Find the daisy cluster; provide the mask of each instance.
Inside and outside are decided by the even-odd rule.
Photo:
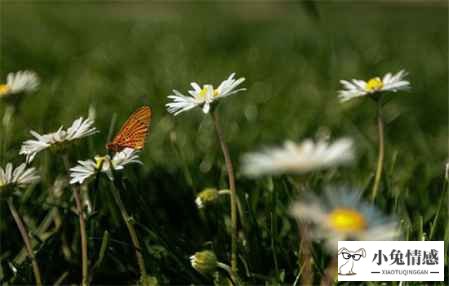
[[[23,188],[39,181],[40,177],[35,167],[28,167],[38,154],[48,149],[55,151],[63,151],[72,144],[82,139],[94,135],[100,131],[94,126],[95,110],[90,106],[88,118],[81,117],[77,119],[66,129],[62,126],[53,132],[41,134],[33,130],[29,131],[34,138],[24,141],[20,149],[19,154],[25,156],[25,162],[14,168],[12,163],[8,163],[5,168],[0,167],[0,189]],[[136,163],[142,164],[138,155],[138,151],[130,148],[126,148],[115,153],[112,157],[108,155],[101,156],[97,155],[94,159],[84,160],[79,160],[77,165],[70,169],[70,184],[81,184],[91,177],[98,173],[105,173],[109,179],[113,180],[112,170],[122,171],[127,164]],[[13,95],[30,94],[28,93],[36,92],[40,84],[39,78],[35,72],[31,71],[19,71],[7,75],[6,83],[0,85],[0,97],[5,99]],[[11,109],[7,109],[9,117],[12,117]]]
[[[311,237],[318,242],[322,242],[330,252],[335,251],[337,240],[393,240],[400,236],[397,219],[382,213],[374,204],[364,201],[360,190],[347,186],[342,187],[329,187],[320,195],[308,190],[290,205],[290,214],[301,224],[311,225]],[[266,147],[258,151],[248,152],[242,156],[240,169],[242,174],[251,178],[257,178],[263,176],[275,176],[287,174],[297,176],[348,166],[355,160],[355,142],[349,138],[343,137],[335,140],[321,139],[317,140],[305,139],[298,143],[288,140],[280,146]],[[54,132],[41,134],[33,130],[29,132],[35,138],[26,140],[21,146],[19,154],[25,156],[25,162],[14,168],[12,163],[8,163],[4,168],[0,167],[0,192],[17,188],[24,188],[38,182],[40,178],[36,168],[29,166],[38,154],[47,150],[63,152],[76,142],[100,132],[94,125],[95,111],[91,109],[89,118],[78,117],[67,129],[61,126]],[[216,87],[212,84],[191,83],[191,89],[184,93],[174,89],[168,97],[167,111],[175,116],[198,107],[205,114],[209,114],[222,99],[247,90],[240,85],[246,80],[242,77],[235,78],[236,74],[232,73]],[[128,164],[143,164],[139,158],[139,150],[124,148],[123,150],[110,154],[97,155],[87,160],[78,160],[76,165],[68,169],[71,184],[84,184],[97,175],[104,175],[110,180],[114,180],[114,172],[123,170]],[[394,92],[410,89],[410,83],[406,79],[407,73],[403,69],[395,74],[388,73],[381,78],[375,77],[367,81],[355,79],[341,81],[343,89],[337,92],[341,103],[356,98],[368,97],[376,100],[386,92]],[[40,83],[38,76],[33,71],[20,71],[7,75],[6,83],[0,85],[0,98],[7,98],[13,95],[28,94],[36,91]],[[223,266],[212,251],[207,250],[196,253],[190,257],[192,267],[201,273],[210,273]],[[201,210],[213,205],[221,195],[229,195],[231,191],[206,188],[196,196],[195,203]]]
[[[25,188],[30,185],[37,183],[41,179],[35,167],[28,167],[26,163],[22,163],[16,167],[10,162],[4,167],[0,167],[0,195],[5,195],[7,191],[14,191],[15,188]],[[26,70],[24,71],[19,71],[15,73],[8,73],[5,83],[0,83],[0,100],[4,101],[7,103],[11,102],[10,99],[14,96],[19,96],[23,94],[29,94],[36,91],[38,89],[40,82],[39,78],[35,72]],[[5,109],[5,113],[3,117],[3,126],[9,126],[14,113],[14,107],[8,106]]]
[[[360,190],[349,187],[329,188],[320,196],[310,194],[292,203],[290,213],[300,223],[306,223],[312,226],[312,238],[317,241],[323,241],[329,251],[334,251],[338,240],[352,239],[361,240],[393,240],[399,238],[398,224],[396,219],[383,214],[373,205],[362,200]],[[282,146],[265,148],[261,151],[251,152],[243,155],[241,167],[242,173],[250,177],[270,176],[284,174],[301,175],[309,173],[348,165],[355,159],[354,144],[353,140],[349,138],[341,138],[331,142],[326,139],[317,140],[307,139],[300,143],[286,141]],[[166,104],[167,110],[175,115],[199,107],[206,115],[219,99],[246,90],[245,88],[236,88],[245,80],[244,78],[234,79],[235,73],[233,73],[215,89],[212,84],[201,85],[195,82],[191,83],[193,89],[188,91],[189,97],[176,90],[168,97],[170,102]],[[369,97],[377,101],[385,92],[394,92],[410,89],[410,83],[405,78],[408,74],[402,70],[395,74],[389,73],[382,77],[375,77],[367,81],[354,79],[350,81],[342,80],[343,89],[337,92],[341,103],[359,97]],[[208,188],[198,194],[195,200],[197,207],[202,209],[217,200],[219,194],[215,188]],[[202,256],[197,253],[191,257],[192,266],[200,272],[204,272],[198,261],[203,261]]]

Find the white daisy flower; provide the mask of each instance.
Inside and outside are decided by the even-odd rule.
[[[79,139],[92,135],[98,132],[96,128],[91,126],[94,124],[94,121],[80,117],[79,119],[75,120],[71,126],[65,131],[62,126],[55,132],[47,134],[41,135],[34,131],[29,132],[37,139],[35,140],[28,140],[23,143],[21,147],[20,154],[26,155],[27,162],[31,162],[34,158],[36,154],[50,147],[55,146],[60,146],[64,143],[70,142]]]
[[[74,167],[70,168],[70,178],[71,176],[70,184],[74,184],[77,183],[81,184],[86,180],[93,176],[99,171],[101,164],[105,163],[101,160],[108,161],[96,156],[94,161],[90,159],[86,160],[78,160],[78,164]],[[103,171],[103,166],[102,169]]]
[[[173,101],[166,104],[167,110],[175,115],[194,108],[198,106],[201,106],[204,113],[208,113],[210,111],[210,107],[213,102],[221,98],[246,90],[246,88],[235,89],[246,79],[244,78],[234,79],[235,73],[233,73],[225,80],[215,89],[214,89],[213,85],[206,84],[201,88],[199,84],[195,82],[191,83],[193,90],[188,91],[191,96],[186,96],[176,90],[173,90],[173,94],[167,97]]]
[[[116,170],[121,170],[125,168],[123,167],[131,163],[135,163],[142,164],[142,163],[139,159],[138,155],[139,151],[131,148],[126,148],[119,152],[115,153],[115,154],[112,159],[112,165],[115,171]]]
[[[394,92],[401,90],[406,90],[410,88],[410,82],[404,79],[409,74],[403,70],[400,70],[397,74],[393,75],[391,73],[387,73],[382,79],[379,77],[375,77],[367,81],[368,82],[362,80],[354,79],[350,81],[342,80],[340,82],[343,86],[342,90],[338,91],[339,95],[338,96],[341,102],[345,102],[354,98],[363,96],[368,95],[372,95],[376,93],[389,91]]]
[[[338,188],[328,188],[320,198],[308,192],[303,200],[299,200],[293,203],[290,209],[291,215],[297,219],[299,223],[309,223],[311,227],[311,235],[314,240],[324,240],[327,248],[332,253],[337,250],[337,241],[342,240],[394,240],[398,239],[400,235],[398,222],[393,218],[385,216],[377,209],[373,205],[361,200],[361,192],[347,189],[342,187]]]
[[[256,176],[268,174],[274,175],[284,173],[304,173],[348,163],[354,159],[353,143],[351,139],[343,138],[331,144],[326,140],[320,140],[314,143],[310,138],[299,144],[289,141],[285,142],[283,147],[267,148],[261,152],[244,154],[242,161],[242,168],[244,173],[249,176]]]
[[[23,188],[29,185],[37,182],[40,180],[40,176],[38,175],[37,171],[34,167],[30,168],[26,168],[27,166],[24,162],[15,169],[11,163],[8,163],[5,168],[0,167],[0,190],[8,189],[12,189],[12,187],[16,187]]]
[[[81,184],[91,177],[95,175],[99,172],[105,173],[111,181],[113,178],[112,176],[111,163],[115,171],[116,170],[123,170],[125,166],[129,164],[134,163],[143,164],[138,158],[138,151],[130,148],[125,148],[125,149],[115,154],[112,159],[109,155],[103,156],[95,156],[94,160],[90,159],[85,161],[81,160],[78,161],[78,165],[70,169],[70,178],[71,176],[70,184],[74,184],[77,183]]]
[[[0,97],[4,97],[6,96],[23,92],[33,92],[38,88],[39,84],[39,79],[36,73],[31,71],[19,71],[15,73],[10,73],[7,75],[7,79],[5,84],[0,84]]]

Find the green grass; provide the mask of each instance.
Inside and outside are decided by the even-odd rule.
[[[444,184],[444,166],[447,160],[448,120],[448,14],[446,5],[317,2],[316,9],[294,2],[273,4],[269,2],[216,4],[200,3],[85,3],[19,2],[1,3],[1,79],[9,72],[24,69],[34,70],[42,77],[40,91],[26,98],[14,120],[13,132],[7,136],[2,128],[1,165],[24,160],[17,155],[22,142],[30,137],[29,130],[45,133],[70,124],[77,116],[86,116],[90,105],[95,107],[97,115],[95,126],[102,132],[77,145],[70,153],[71,160],[86,159],[104,152],[110,128],[116,129],[136,107],[150,104],[154,112],[151,135],[141,156],[145,166],[130,167],[125,174],[128,191],[122,194],[125,204],[136,221],[148,272],[164,284],[205,284],[212,282],[190,267],[189,256],[200,249],[213,249],[221,261],[229,262],[228,203],[224,198],[214,207],[199,213],[194,204],[195,194],[206,187],[228,188],[223,158],[213,129],[212,120],[197,110],[174,117],[165,110],[164,105],[172,89],[187,90],[191,81],[218,83],[234,71],[247,78],[244,86],[249,90],[224,100],[219,106],[223,126],[237,174],[237,190],[246,211],[248,226],[240,231],[246,236],[246,244],[239,244],[240,277],[248,284],[292,283],[296,274],[297,226],[285,212],[295,195],[294,185],[288,176],[250,180],[241,175],[239,165],[240,155],[264,146],[279,144],[286,139],[298,141],[328,131],[333,138],[350,135],[356,142],[357,160],[351,167],[310,175],[308,183],[317,193],[326,185],[347,184],[364,189],[368,199],[375,170],[377,152],[374,103],[364,100],[340,104],[336,98],[340,79],[366,78],[407,69],[413,90],[394,95],[385,107],[386,127],[385,173],[377,205],[386,213],[400,216],[405,239],[412,240],[428,239],[449,241],[447,190]],[[53,193],[55,179],[67,175],[58,156],[45,152],[34,162],[40,169],[42,180],[36,187],[25,190],[16,204],[34,237],[36,254],[46,283],[52,284],[66,272],[63,283],[78,283],[81,275],[78,218],[74,212],[70,187],[64,187],[60,198]],[[110,193],[111,184],[103,180],[97,190],[90,190],[90,198],[95,204],[95,214],[88,218],[89,255],[94,262],[97,258],[105,230],[110,234],[102,262],[95,271],[93,282],[100,284],[126,284],[137,280],[138,272],[126,229]],[[6,284],[34,283],[30,262],[18,255],[22,248],[20,235],[2,201],[0,226],[1,242],[1,281]],[[57,211],[62,219],[62,226],[39,241],[37,228],[51,211]],[[319,280],[330,258],[317,242],[314,246],[315,274]],[[440,199],[443,207],[436,218]],[[13,263],[18,272],[11,272]],[[114,117],[118,124],[110,125]]]

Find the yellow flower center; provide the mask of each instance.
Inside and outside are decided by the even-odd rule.
[[[102,168],[103,164],[107,158],[107,156],[95,156],[95,160],[96,164],[95,168],[98,170],[101,168]]]
[[[5,184],[6,183],[2,180],[0,180],[0,187],[4,186]]]
[[[0,96],[2,96],[6,94],[10,91],[10,87],[6,84],[0,84]]]
[[[204,86],[206,87],[203,87],[203,90],[202,88],[198,95],[199,98],[204,99],[205,99],[206,96],[208,91],[208,86]]]
[[[371,92],[377,91],[382,89],[384,85],[382,81],[379,77],[376,77],[371,79],[367,82],[365,87],[366,91]]]
[[[205,88],[204,86],[198,94],[198,97],[201,99],[205,99],[207,94],[210,87],[211,86],[205,86]],[[212,94],[214,97],[219,96],[219,92],[218,89],[214,89]]]
[[[364,230],[367,228],[367,224],[362,214],[357,211],[353,209],[345,208],[337,208],[330,213],[328,218],[330,226],[335,230],[339,232],[359,232]]]

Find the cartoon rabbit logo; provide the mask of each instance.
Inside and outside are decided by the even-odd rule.
[[[361,248],[355,251],[351,251],[344,247],[343,247],[338,250],[338,255],[342,255],[343,259],[346,260],[338,269],[338,274],[341,275],[357,275],[354,271],[354,261],[359,261],[362,257],[366,257],[366,252],[364,248]]]

